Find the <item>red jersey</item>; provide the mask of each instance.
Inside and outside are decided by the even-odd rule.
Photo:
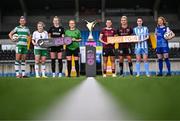
[[[120,27],[117,31],[117,34],[120,36],[128,36],[133,34],[133,29],[129,27],[125,28]],[[119,48],[131,48],[131,43],[120,43],[119,46]]]
[[[105,28],[107,27],[103,28],[100,34],[103,34],[102,41],[107,42],[107,37],[111,37],[116,35],[116,30],[112,28]],[[114,48],[114,44],[109,44],[107,45],[103,44],[103,48]]]

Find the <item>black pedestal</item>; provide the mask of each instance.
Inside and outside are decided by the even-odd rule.
[[[86,47],[86,76],[89,77],[95,77],[96,75],[96,48],[97,47],[93,46],[92,41],[89,45],[87,42]]]

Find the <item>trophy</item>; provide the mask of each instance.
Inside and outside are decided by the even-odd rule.
[[[92,31],[95,26],[97,22],[96,20],[91,22],[88,21],[83,19],[87,24],[86,27],[88,28],[89,32],[88,41],[93,41],[93,38]]]

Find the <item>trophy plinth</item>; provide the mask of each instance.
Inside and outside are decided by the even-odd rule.
[[[86,25],[89,31],[89,35],[87,39],[86,46],[86,76],[89,77],[95,77],[96,75],[96,42],[94,40],[93,36],[92,31],[94,27],[97,22],[96,21],[90,22],[87,21],[87,20],[83,20],[86,21],[87,25]]]

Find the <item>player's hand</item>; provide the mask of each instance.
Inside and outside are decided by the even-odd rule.
[[[37,43],[33,43],[34,46],[38,46],[38,44]]]
[[[72,38],[72,41],[76,41],[76,39],[74,38]]]

